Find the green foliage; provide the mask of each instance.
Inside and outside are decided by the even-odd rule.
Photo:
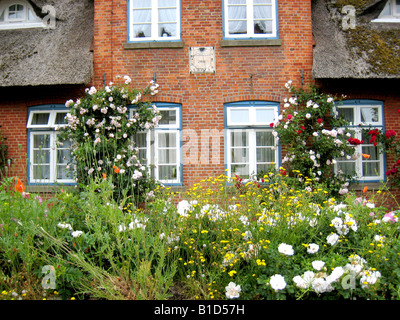
[[[379,191],[367,198],[349,193],[340,198],[335,198],[321,185],[311,190],[299,188],[292,173],[270,171],[263,176],[264,183],[249,181],[236,189],[237,181],[222,176],[205,179],[183,193],[173,193],[170,188],[158,187],[154,190],[155,198],[142,209],[137,209],[128,197],[116,200],[113,195],[114,185],[112,178],[97,178],[81,189],[62,190],[52,198],[45,200],[36,195],[14,190],[15,179],[10,178],[0,188],[0,278],[0,299],[36,299],[44,294],[49,298],[110,299],[227,299],[236,297],[240,299],[319,299],[399,299],[400,281],[400,246],[398,213],[377,205],[385,202],[384,193]],[[56,289],[42,289],[43,266],[54,267]],[[308,182],[315,187],[316,183],[308,178]]]
[[[7,163],[8,147],[6,144],[6,139],[0,131],[0,177],[1,177],[6,174],[5,173],[7,167]],[[0,127],[1,129],[1,125]]]
[[[346,121],[340,117],[336,117],[334,112],[335,104],[334,98],[326,94],[320,92],[317,88],[312,86],[306,89],[301,88],[297,89],[289,81],[286,86],[292,95],[289,99],[285,99],[284,107],[279,118],[276,122],[271,124],[274,129],[274,134],[282,145],[287,149],[287,153],[283,161],[283,166],[291,171],[299,172],[305,177],[311,178],[315,181],[326,184],[330,192],[343,194],[347,192],[348,181],[349,177],[339,173],[334,172],[334,166],[336,159],[354,154],[354,148],[352,144],[357,143],[356,139],[350,139],[352,132],[347,129],[340,129],[346,126]]]
[[[391,168],[391,169],[386,171],[386,175],[388,179],[393,187],[400,187],[400,174],[399,170],[400,162],[400,142],[397,138],[397,133],[393,130],[388,130],[384,132],[381,130],[376,128],[374,129],[364,129],[364,135],[369,137],[369,143],[371,143],[378,148],[378,152],[387,154],[394,157],[394,163]]]
[[[112,176],[116,186],[124,186],[124,188],[114,188],[115,197],[122,198],[121,190],[124,190],[130,196],[134,197],[136,201],[143,201],[143,195],[154,188],[155,182],[149,174],[149,170],[139,158],[138,151],[135,145],[135,137],[137,132],[148,130],[156,126],[161,118],[160,113],[150,100],[150,96],[156,94],[158,85],[152,82],[143,90],[129,88],[131,79],[125,75],[123,84],[113,84],[104,88],[97,89],[93,87],[87,90],[85,96],[75,101],[69,100],[65,105],[71,109],[66,118],[68,123],[66,127],[61,129],[60,139],[64,140],[69,139],[73,142],[72,151],[74,163],[70,164],[78,178],[78,182],[83,185],[88,185],[93,178]],[[134,112],[130,116],[128,107],[132,105],[136,106]]]

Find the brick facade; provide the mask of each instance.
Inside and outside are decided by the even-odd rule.
[[[127,41],[127,1],[95,1],[94,73],[94,82],[95,86],[102,86],[104,77],[108,83],[118,75],[128,75],[133,79],[132,86],[143,87],[156,75],[157,81],[160,86],[160,92],[156,97],[157,101],[168,102],[177,102],[182,104],[182,129],[193,129],[200,135],[201,131],[213,129],[223,133],[224,127],[224,103],[249,100],[282,101],[287,92],[283,84],[292,79],[296,85],[300,85],[302,74],[304,79],[311,79],[313,41],[311,21],[311,0],[278,0],[278,22],[280,45],[226,47],[222,45],[223,33],[223,6],[221,1],[201,0],[203,1],[181,0],[181,27],[183,46],[178,48],[159,48],[129,49],[124,45]],[[212,153],[208,150],[202,150],[199,142],[199,159],[187,161],[183,169],[183,184],[187,185],[211,175],[224,174],[224,142],[222,134],[219,145],[220,155],[220,163],[216,165],[206,156]],[[216,57],[216,74],[189,74],[189,53],[190,47],[215,47]],[[191,154],[183,154],[183,163],[188,158]],[[183,143],[188,139],[183,135]]]

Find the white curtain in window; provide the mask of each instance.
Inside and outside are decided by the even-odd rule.
[[[135,37],[151,37],[151,10],[143,10],[145,9],[135,10],[134,8],[133,12],[134,34]]]
[[[162,8],[158,10],[159,30],[159,36],[171,36],[175,37],[176,35],[176,31],[177,11],[176,7],[174,8]]]
[[[238,6],[241,4],[245,4],[246,2],[247,1],[239,0],[230,0],[228,4],[228,11],[229,29],[229,33],[234,34],[242,33],[246,33],[247,31],[247,21],[246,6]],[[238,19],[243,19],[243,21],[231,21],[234,20],[240,20]]]

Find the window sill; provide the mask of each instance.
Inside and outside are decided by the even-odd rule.
[[[182,41],[153,41],[149,42],[128,42],[124,44],[124,49],[145,49],[170,48],[174,49],[175,48],[179,49],[184,47],[184,42]]]
[[[220,42],[221,47],[242,47],[246,46],[247,47],[252,46],[250,47],[263,46],[281,46],[282,44],[282,40],[280,39],[260,39],[252,40],[254,39],[236,40],[231,40],[225,39]]]
[[[371,21],[371,22],[376,23],[400,23],[400,18],[393,17],[389,17],[387,18],[378,18]]]
[[[368,187],[368,191],[373,191],[378,190],[385,187],[385,186],[389,188],[391,187],[390,184],[383,182],[374,182],[362,181],[358,181],[360,182],[351,183],[349,187],[349,190],[352,191],[361,191],[366,187]]]

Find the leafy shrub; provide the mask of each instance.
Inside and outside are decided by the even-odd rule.
[[[138,156],[138,150],[135,146],[135,136],[137,132],[151,129],[158,124],[161,116],[155,105],[151,104],[150,97],[157,93],[158,85],[152,82],[144,89],[131,89],[129,85],[132,79],[125,75],[123,84],[115,84],[97,89],[93,87],[87,90],[85,96],[75,101],[69,100],[65,105],[71,109],[66,118],[68,123],[66,127],[61,129],[60,138],[64,140],[69,139],[73,142],[72,151],[74,161],[72,166],[80,184],[86,185],[94,178],[112,176],[116,186],[125,186],[121,188],[115,188],[115,197],[123,197],[119,192],[123,190],[138,201],[142,201],[144,193],[148,192],[154,188],[155,182],[149,174],[149,170]],[[131,117],[129,112],[130,105],[136,107]]]

